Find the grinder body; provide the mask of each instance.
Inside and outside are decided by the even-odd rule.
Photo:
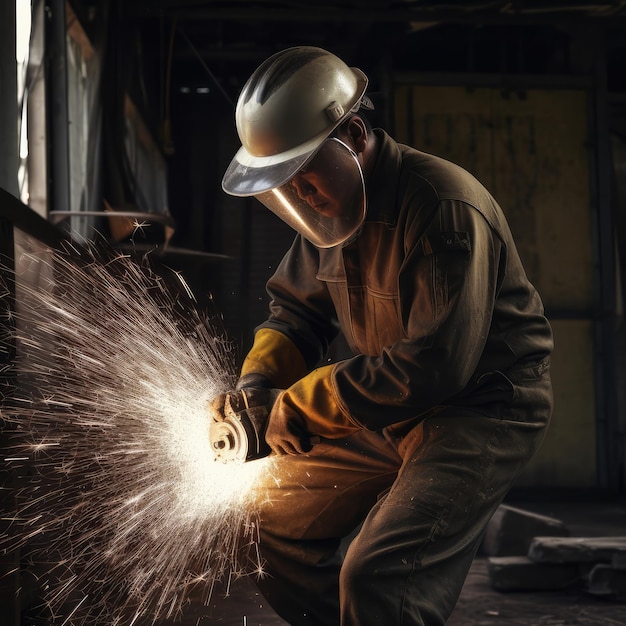
[[[215,399],[211,406],[212,412],[211,421],[209,427],[209,440],[216,459],[225,463],[234,462],[245,462],[262,458],[268,456],[271,450],[265,440],[265,431],[270,412],[279,390],[250,387],[224,394]]]

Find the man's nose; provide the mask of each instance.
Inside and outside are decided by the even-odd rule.
[[[295,189],[299,197],[304,200],[309,196],[313,195],[316,191],[315,186],[305,179],[299,174],[297,174],[292,178],[291,183]]]

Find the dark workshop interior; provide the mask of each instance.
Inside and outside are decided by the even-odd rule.
[[[140,260],[148,256],[157,273],[182,275],[202,309],[224,329],[238,360],[242,359],[267,311],[266,281],[293,239],[292,230],[252,198],[234,198],[223,193],[220,180],[239,144],[233,116],[238,95],[251,72],[269,55],[291,46],[310,45],[326,48],[368,75],[372,125],[384,127],[399,141],[452,160],[472,172],[494,193],[508,218],[530,278],[541,294],[556,338],[552,373],[555,397],[554,419],[544,444],[511,492],[511,504],[571,522],[571,532],[626,535],[626,322],[626,0],[318,0],[2,0],[0,8],[0,253],[18,277],[23,269],[15,246],[100,242]],[[544,606],[530,593],[508,596],[509,608],[500,609],[482,561],[450,623],[454,626],[489,624],[626,624],[626,582],[622,581],[622,603],[589,604],[560,590],[554,605]],[[36,598],[17,551],[0,553],[0,623],[4,626],[49,626],[68,623],[32,613]],[[193,605],[176,621],[161,620],[157,624],[283,624],[247,585],[240,595],[201,609]],[[16,507],[10,486],[16,477],[3,465],[3,519],[10,520]],[[2,345],[0,371],[9,372],[17,347]],[[509,609],[519,621],[502,617]]]

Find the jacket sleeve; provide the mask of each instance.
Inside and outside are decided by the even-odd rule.
[[[405,235],[405,257],[398,280],[401,313],[405,336],[375,356],[359,355],[340,363],[334,368],[332,389],[338,406],[351,422],[375,430],[413,418],[447,402],[467,385],[482,355],[489,332],[502,269],[506,260],[506,249],[485,219],[475,208],[460,201],[450,200],[442,204],[426,228],[414,233],[409,223]]]
[[[267,284],[267,290],[270,297],[270,313],[268,319],[256,328],[254,345],[244,362],[242,373],[261,373],[276,381],[280,381],[280,387],[284,388],[297,380],[318,364],[325,355],[332,341],[338,333],[338,324],[334,308],[325,283],[317,278],[319,261],[317,249],[298,235]]]

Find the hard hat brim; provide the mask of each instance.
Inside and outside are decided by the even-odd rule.
[[[325,132],[316,138],[289,151],[266,157],[259,157],[252,155],[242,146],[232,160],[223,177],[222,186],[225,192],[235,196],[249,196],[265,192],[282,185],[295,175],[314,154],[328,136],[329,132]]]
[[[255,156],[248,152],[244,146],[240,147],[223,176],[222,187],[225,192],[234,196],[250,196],[265,192],[281,186],[293,177],[315,153],[336,128],[352,114],[357,111],[368,84],[367,77],[357,68],[351,68],[357,78],[357,88],[354,99],[346,109],[345,114],[318,135],[306,142],[290,150],[269,156]]]

